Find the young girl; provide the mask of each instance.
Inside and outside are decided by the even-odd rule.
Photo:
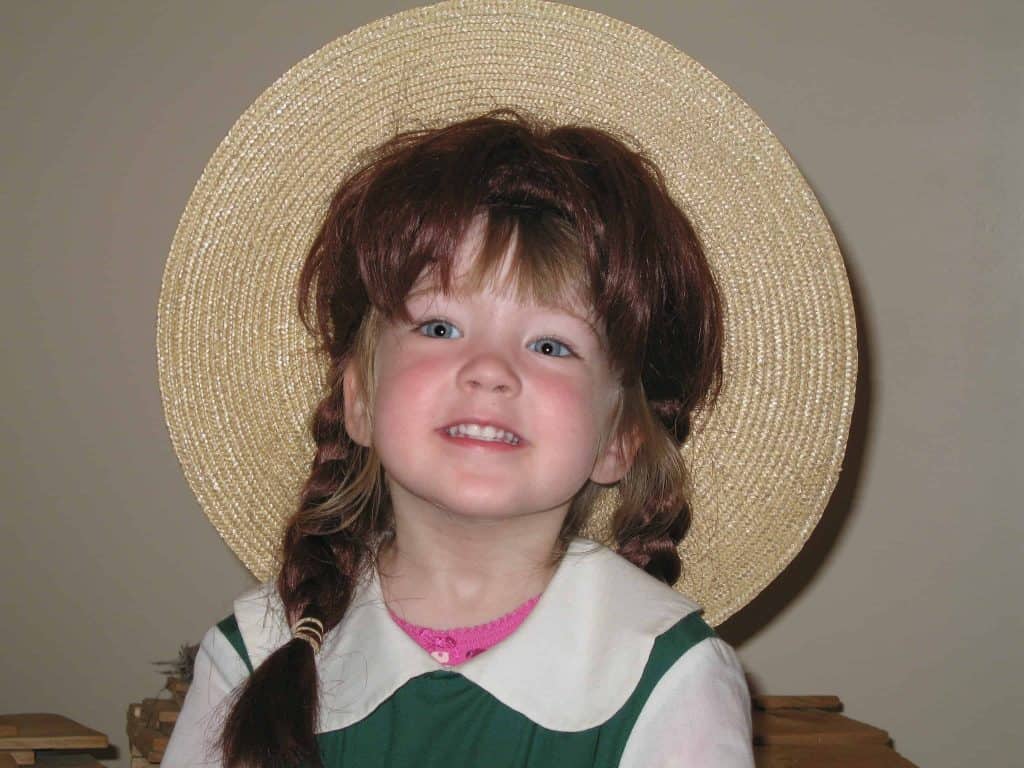
[[[679,543],[689,527],[688,478],[680,452],[693,409],[713,405],[721,378],[722,302],[692,226],[670,197],[656,166],[607,133],[589,127],[550,127],[506,109],[443,127],[402,133],[386,143],[339,186],[301,272],[298,307],[329,360],[328,388],[311,421],[317,451],[297,509],[286,527],[278,579],[238,598],[232,614],[205,633],[196,661],[194,679],[164,758],[164,766],[636,766],[752,766],[750,699],[737,656],[700,617],[700,608],[671,588],[680,575]],[[594,503],[614,485],[613,550],[578,536]]]

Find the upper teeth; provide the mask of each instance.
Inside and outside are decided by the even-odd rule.
[[[467,436],[476,439],[491,441],[502,441],[514,445],[520,442],[520,438],[513,433],[509,432],[489,426],[482,426],[475,424],[457,424],[447,428],[447,433],[452,436]]]

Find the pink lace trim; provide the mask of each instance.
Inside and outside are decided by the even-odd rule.
[[[389,609],[392,618],[412,639],[434,657],[440,663],[450,666],[458,665],[493,646],[510,635],[525,620],[541,596],[537,595],[525,602],[509,613],[489,622],[475,626],[441,630],[434,629],[413,624],[402,619]]]

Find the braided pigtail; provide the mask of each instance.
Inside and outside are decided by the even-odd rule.
[[[667,220],[675,223],[680,256],[675,263],[679,271],[669,281],[676,289],[666,293],[666,301],[653,318],[648,337],[640,385],[625,391],[622,427],[641,437],[636,459],[618,487],[623,501],[613,518],[612,531],[621,555],[669,585],[675,584],[682,574],[678,546],[691,526],[691,485],[688,470],[680,449],[690,434],[692,413],[698,408],[711,409],[718,399],[722,384],[723,300],[693,229],[680,211],[675,217],[666,212]]]
[[[220,744],[224,766],[272,768],[300,765],[316,767],[322,764],[315,734],[318,722],[319,683],[315,661],[321,639],[342,620],[358,583],[373,564],[377,545],[389,528],[387,499],[383,494],[379,463],[371,451],[353,442],[344,428],[344,402],[341,367],[334,367],[328,382],[328,393],[316,407],[311,424],[316,450],[311,472],[301,492],[299,509],[288,522],[283,539],[281,555],[282,566],[276,584],[290,627],[302,627],[295,637],[276,650],[254,671],[240,691],[224,725]],[[363,332],[357,342],[353,365],[367,360],[369,332]]]
[[[691,484],[688,469],[679,449],[690,435],[692,413],[698,408],[711,409],[719,397],[722,384],[723,300],[693,229],[680,211],[674,217],[666,210],[666,220],[675,223],[680,256],[674,263],[679,271],[666,281],[676,289],[668,292],[663,306],[657,309],[650,325],[640,386],[625,388],[621,428],[638,436],[640,444],[634,462],[618,486],[622,501],[612,520],[612,533],[622,556],[671,586],[682,576],[678,546],[691,527]]]
[[[623,376],[622,406],[612,435],[628,435],[635,451],[631,466],[617,486],[622,500],[612,519],[611,532],[621,555],[669,585],[676,583],[682,570],[677,547],[689,529],[691,513],[689,476],[680,449],[690,433],[690,414],[701,408],[711,408],[717,400],[722,382],[723,299],[694,227],[668,191],[662,172],[649,158],[629,150],[609,137],[576,130],[563,132],[566,151],[584,161],[579,168],[589,188],[602,191],[592,202],[601,225],[596,230],[595,252],[603,254],[597,282],[601,286],[596,303],[599,314],[605,318],[613,358]],[[602,489],[589,483],[579,494],[567,520],[568,526],[580,526]]]

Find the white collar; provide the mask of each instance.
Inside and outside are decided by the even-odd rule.
[[[317,663],[321,684],[321,713],[317,733],[332,731],[360,721],[411,678],[433,671],[448,670],[459,673],[535,723],[549,730],[578,731],[602,724],[619,710],[639,682],[656,637],[699,606],[602,545],[579,537],[572,542],[544,593],[520,627],[497,645],[455,667],[444,667],[412,640],[389,616],[376,571],[359,585],[343,621],[326,635]],[[244,593],[234,604],[236,619],[254,668],[291,637],[282,604],[272,581]]]

